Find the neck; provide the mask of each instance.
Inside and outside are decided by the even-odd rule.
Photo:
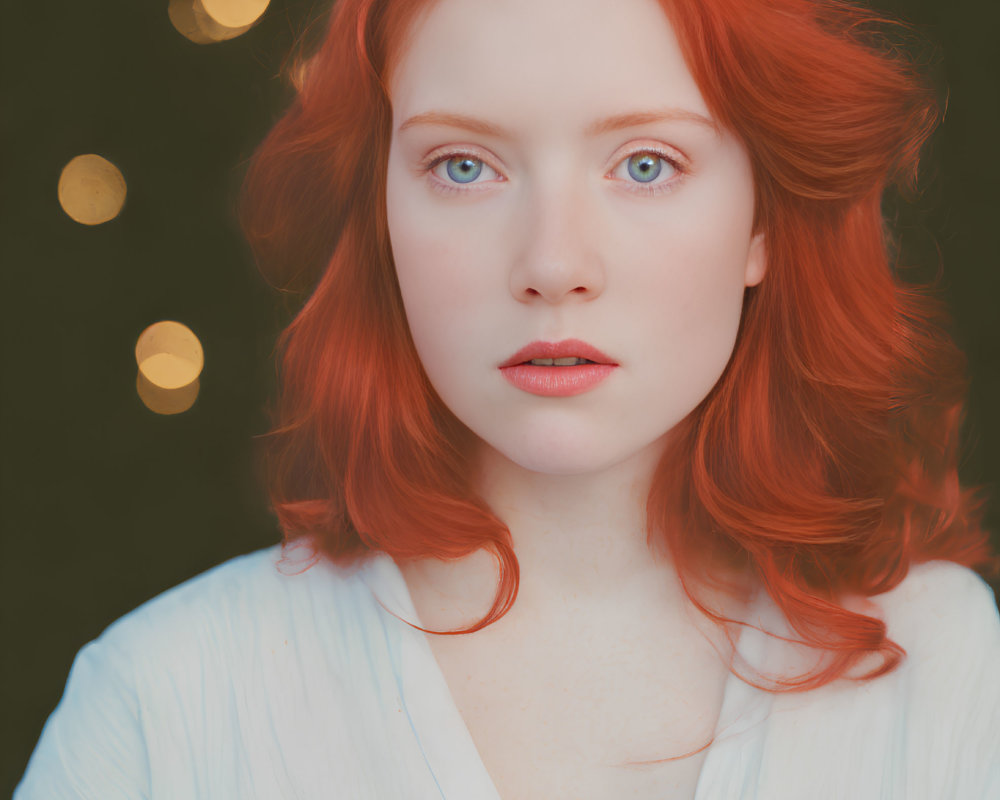
[[[523,599],[553,600],[572,597],[601,599],[611,597],[636,578],[652,571],[663,572],[670,566],[664,558],[654,555],[647,543],[646,501],[661,448],[653,445],[627,460],[599,471],[573,475],[551,475],[526,470],[490,449],[481,456],[478,483],[481,496],[510,530],[519,564]]]
[[[552,620],[553,616],[577,613],[634,614],[651,606],[681,610],[688,605],[669,558],[647,542],[646,502],[655,468],[663,446],[658,442],[625,461],[598,471],[575,475],[550,475],[527,470],[487,447],[479,455],[476,483],[480,495],[510,531],[520,570],[517,602],[504,619]],[[493,601],[497,583],[497,564],[492,554],[482,551],[453,563],[429,559],[400,565],[424,625],[439,630],[468,626],[483,617]]]

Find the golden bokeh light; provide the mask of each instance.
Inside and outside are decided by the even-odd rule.
[[[269,0],[200,0],[207,13],[218,23],[229,28],[235,28],[252,25],[260,18],[269,5]]]
[[[147,327],[138,338],[135,348],[135,354],[140,373],[153,385],[162,389],[175,390],[189,385],[197,379],[204,365],[204,353],[200,342],[190,328],[176,321],[161,321]]]
[[[183,413],[192,407],[199,393],[200,381],[196,379],[185,386],[175,389],[167,389],[157,386],[147,379],[141,370],[137,374],[136,388],[139,397],[147,408],[157,414],[168,415]]]
[[[200,44],[209,44],[224,41],[239,36],[251,28],[267,8],[269,0],[170,0],[168,7],[168,15],[175,29],[191,41]]]
[[[62,169],[58,184],[58,200],[65,213],[77,222],[86,225],[98,225],[115,218],[120,212],[126,198],[126,183],[122,174],[113,163],[96,154],[84,154],[75,157]]]

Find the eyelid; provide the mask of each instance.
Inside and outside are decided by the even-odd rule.
[[[484,184],[502,182],[507,180],[500,168],[494,165],[494,160],[476,148],[467,146],[439,147],[433,151],[422,160],[419,166],[420,173],[428,175],[438,189],[445,191],[481,191]],[[476,182],[465,184],[447,182],[442,180],[433,174],[433,170],[441,163],[460,156],[466,156],[482,162],[497,174],[498,179],[490,181]]]
[[[629,159],[640,154],[651,154],[659,157],[675,170],[676,175],[662,181],[645,183],[621,180],[627,190],[644,194],[651,194],[672,189],[690,172],[690,165],[688,159],[676,149],[655,141],[633,143],[616,154],[612,168],[606,173],[605,178],[613,179],[614,173]]]
[[[436,148],[420,162],[419,173],[428,175],[438,189],[447,192],[457,192],[480,191],[488,187],[483,185],[508,181],[500,168],[496,166],[493,159],[476,147],[459,145]],[[632,181],[619,181],[627,186],[628,191],[650,194],[671,189],[689,173],[689,160],[676,149],[655,141],[632,143],[618,152],[611,168],[604,176],[609,179],[624,162],[636,155],[647,153],[655,155],[661,158],[676,171],[677,176],[658,182],[643,183]],[[459,156],[466,156],[480,161],[494,171],[498,177],[494,180],[464,184],[444,181],[433,174],[433,170],[441,163]]]
[[[613,166],[617,166],[624,160],[640,153],[655,153],[682,170],[687,171],[690,166],[687,157],[676,148],[654,140],[632,142],[627,146],[620,149],[616,154],[613,161]]]

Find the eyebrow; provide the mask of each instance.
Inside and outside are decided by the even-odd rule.
[[[585,133],[588,137],[592,137],[627,128],[653,123],[669,121],[682,121],[695,123],[707,127],[718,135],[719,127],[714,121],[703,115],[689,110],[672,108],[670,109],[632,112],[614,115],[596,121],[587,126]],[[469,115],[437,111],[427,111],[411,117],[401,124],[399,131],[421,125],[432,125],[459,128],[480,134],[501,138],[514,138],[507,130],[496,124]]]

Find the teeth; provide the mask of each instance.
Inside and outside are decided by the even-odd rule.
[[[569,366],[596,363],[582,358],[573,357],[553,358],[544,358],[532,359],[529,364],[539,366]]]

